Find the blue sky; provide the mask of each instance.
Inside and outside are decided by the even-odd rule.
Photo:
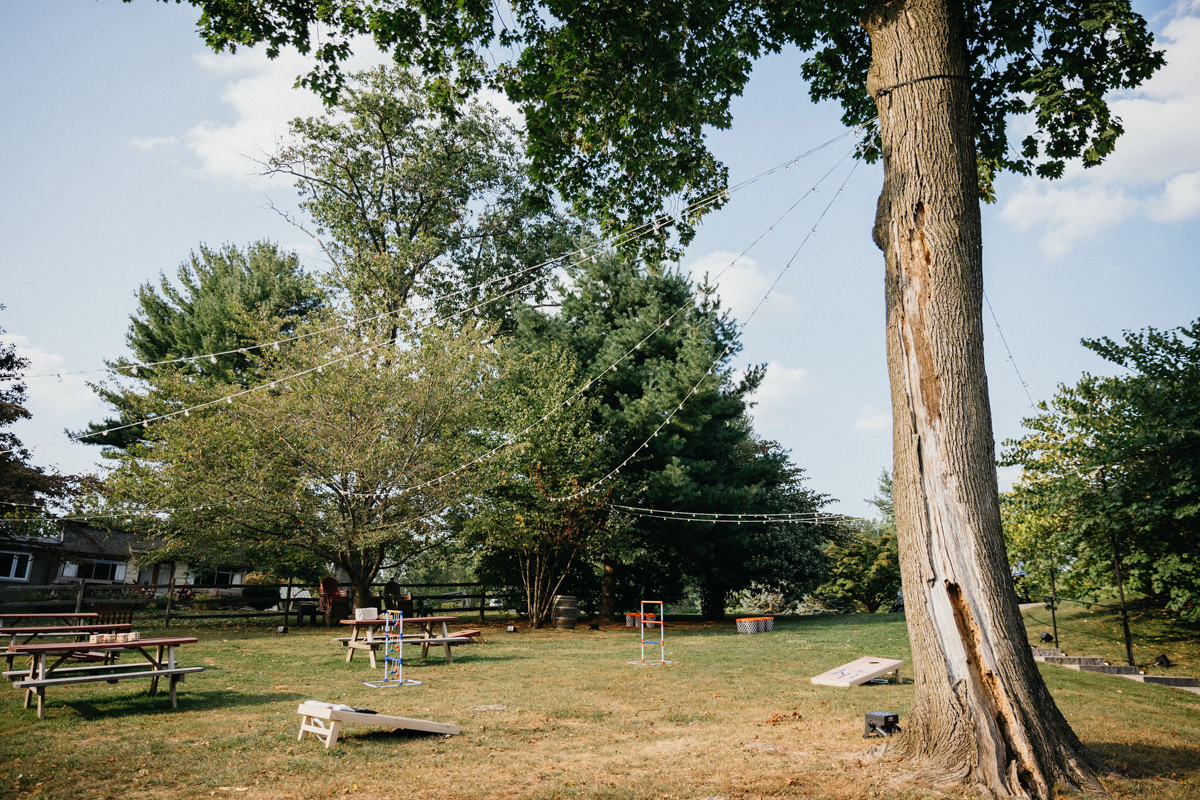
[[[273,239],[318,266],[310,243],[266,205],[295,210],[296,195],[285,181],[260,178],[251,157],[271,150],[292,117],[320,112],[316,99],[289,87],[304,63],[292,54],[270,63],[261,53],[215,56],[201,47],[191,7],[145,2],[44,0],[0,5],[0,26],[8,33],[0,58],[0,187],[0,325],[33,363],[31,373],[87,370],[125,352],[124,338],[138,285],[174,268],[198,245]],[[1200,317],[1200,270],[1196,270],[1200,208],[1200,3],[1135,3],[1150,20],[1170,64],[1146,86],[1114,101],[1128,131],[1109,163],[1053,183],[1010,176],[999,182],[999,203],[984,209],[985,288],[1033,399],[1049,399],[1058,383],[1073,383],[1083,371],[1110,372],[1109,367],[1078,345],[1080,337],[1117,336],[1124,329],[1179,326]],[[883,262],[869,238],[881,169],[862,165],[765,305],[745,329],[741,364],[770,364],[754,413],[759,431],[789,447],[816,490],[832,495],[842,513],[866,514],[879,470],[891,464],[890,419],[883,331]],[[762,59],[743,97],[735,101],[733,129],[712,133],[711,144],[736,183],[841,133],[836,106],[808,102],[797,51]],[[707,218],[683,263],[696,274],[721,270],[848,150],[840,144],[735,194],[727,208]],[[31,420],[15,427],[40,464],[75,473],[97,469],[97,449],[61,442],[63,428],[78,428],[104,413],[80,376],[29,380]],[[837,172],[722,279],[722,296],[737,317],[745,318],[812,226],[846,172]],[[985,309],[988,372],[997,441],[1019,435],[1029,402]],[[364,67],[377,59],[367,52],[357,62]]]

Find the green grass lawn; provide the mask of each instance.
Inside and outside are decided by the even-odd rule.
[[[1200,625],[1184,623],[1175,615],[1135,602],[1129,605],[1131,638],[1135,663],[1149,666],[1146,671],[1153,674],[1200,676]],[[1061,602],[1056,614],[1058,623],[1059,643],[1064,652],[1071,655],[1095,655],[1105,658],[1115,665],[1127,663],[1120,613],[1117,609],[1095,606],[1087,607],[1071,602]],[[1043,631],[1053,633],[1051,614],[1042,604],[1023,612],[1031,643],[1038,644],[1037,637]],[[1152,661],[1160,654],[1167,655],[1173,666],[1168,669],[1155,668]]]
[[[773,634],[734,634],[733,622],[669,624],[667,657],[680,663],[668,668],[628,665],[637,655],[637,632],[630,629],[506,632],[496,626],[486,630],[488,644],[457,647],[455,662],[409,660],[406,674],[425,683],[411,688],[371,689],[361,681],[380,677],[361,652],[348,665],[330,630],[306,628],[281,636],[264,627],[216,625],[188,630],[202,641],[181,651],[181,664],[207,666],[180,686],[179,709],[173,712],[165,695],[146,697],[147,681],[48,689],[46,721],[39,721],[10,687],[0,699],[0,797],[203,797],[312,798],[351,793],[365,797],[706,798],[804,797],[809,798],[919,798],[950,795],[907,781],[900,764],[861,761],[863,713],[875,709],[899,711],[903,723],[912,704],[912,684],[841,689],[813,686],[808,677],[865,654],[910,660],[906,629],[901,615],[859,615],[778,620]],[[1081,738],[1126,775],[1105,780],[1114,794],[1143,798],[1200,798],[1200,695],[1103,676],[1044,666],[1043,674]],[[310,698],[462,725],[462,735],[449,737],[396,733],[355,726],[328,752],[312,737],[297,743],[297,703]]]

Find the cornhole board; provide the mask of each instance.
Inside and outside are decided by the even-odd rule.
[[[840,687],[848,687],[862,684],[887,673],[895,673],[896,679],[900,683],[900,669],[903,664],[902,660],[889,659],[866,656],[811,678],[812,684]]]
[[[332,747],[336,742],[343,723],[351,723],[371,725],[379,727],[396,728],[449,735],[460,734],[461,728],[456,725],[375,713],[365,713],[336,708],[331,704],[307,701],[300,704],[297,711],[302,717],[298,740],[303,740],[305,733],[311,733],[324,742],[327,749]]]

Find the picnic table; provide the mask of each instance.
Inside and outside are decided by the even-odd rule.
[[[422,646],[422,658],[426,658],[429,646],[437,644],[444,645],[448,663],[452,663],[451,646],[470,642],[474,638],[482,638],[481,631],[474,630],[450,633],[446,623],[458,621],[457,616],[404,617],[404,627],[415,625],[419,628],[419,633],[403,635],[403,643]],[[386,618],[357,620],[353,619],[342,620],[341,624],[351,626],[352,630],[351,636],[339,639],[347,648],[346,662],[352,661],[354,650],[368,650],[372,668],[377,668],[376,650],[384,644],[384,639],[375,637],[376,629],[386,625]],[[435,634],[434,626],[441,623],[441,637]]]
[[[36,695],[38,718],[44,719],[45,687],[102,681],[112,683],[133,678],[151,678],[150,695],[156,694],[160,677],[169,678],[169,692],[172,708],[177,708],[176,684],[186,675],[203,671],[204,667],[178,667],[176,660],[176,647],[197,642],[196,637],[163,637],[124,642],[103,643],[73,642],[25,644],[11,647],[10,652],[31,657],[29,669],[4,671],[4,676],[12,679],[15,688],[26,690],[23,708],[29,708],[32,696]],[[96,652],[139,652],[149,664],[149,670],[141,663],[108,664],[79,666],[66,663],[70,658]],[[154,657],[149,653],[150,648],[156,648]]]

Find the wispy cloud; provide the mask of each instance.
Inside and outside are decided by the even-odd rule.
[[[288,134],[289,124],[293,119],[319,115],[324,110],[320,99],[310,91],[293,87],[296,77],[310,69],[309,59],[295,52],[286,51],[273,61],[260,51],[244,51],[233,55],[204,53],[195,58],[202,70],[228,79],[221,99],[232,109],[232,121],[203,121],[187,132],[185,138],[188,150],[199,159],[200,171],[207,177],[241,183],[254,183],[262,170],[258,163],[276,150],[279,141]]]
[[[753,258],[743,257],[739,259],[736,252],[716,251],[687,263],[685,267],[696,282],[701,281],[706,274],[712,279],[723,272],[720,278],[716,280],[717,291],[724,307],[730,310],[737,319],[745,320],[766,294],[777,276],[756,262]],[[793,297],[777,288],[771,294],[768,302],[758,314],[795,310],[796,303]]]
[[[90,412],[101,407],[98,398],[85,382],[83,376],[73,375],[62,375],[60,379],[53,377],[30,378],[25,381],[27,388],[27,407],[35,417],[43,414],[64,417],[71,417],[85,411]],[[17,356],[29,359],[29,366],[23,373],[27,375],[52,375],[64,370],[66,360],[60,355],[31,344],[26,336],[8,334],[5,338],[15,344]],[[77,419],[63,420],[63,426],[82,426]]]
[[[863,407],[853,425],[854,430],[861,432],[877,431],[889,428],[892,422],[890,414],[868,405]]]
[[[171,147],[177,144],[179,140],[173,136],[160,136],[162,137],[140,138],[136,138],[131,139],[130,144],[134,148],[147,151],[162,148]]]
[[[1200,80],[1200,3],[1181,3],[1157,39],[1166,52],[1167,65],[1139,89],[1111,102],[1114,114],[1122,120],[1126,130],[1111,157],[1102,166],[1086,170],[1074,163],[1061,181],[1051,182],[1030,178],[1023,181],[1001,210],[1000,217],[1018,230],[1039,232],[1041,249],[1050,257],[1063,256],[1080,240],[1114,224],[1134,218],[1169,224],[1200,217]]]
[[[749,400],[755,404],[752,410],[756,429],[760,432],[769,434],[774,432],[786,430],[794,424],[798,411],[798,400],[807,388],[809,372],[804,368],[785,366],[776,361],[768,362],[765,378]]]

